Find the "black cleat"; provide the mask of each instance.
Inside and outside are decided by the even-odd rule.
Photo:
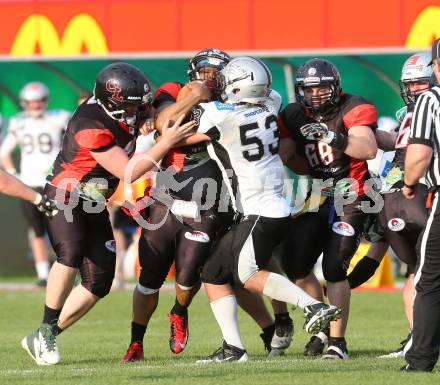
[[[198,360],[197,363],[214,363],[237,362],[245,362],[248,360],[248,356],[246,350],[230,345],[223,341],[222,346],[218,349],[212,354],[208,356],[204,359]]]
[[[305,322],[303,327],[306,332],[312,334],[317,334],[318,332],[326,330],[329,326],[329,322],[337,320],[341,317],[341,309],[335,306],[322,303],[318,303],[313,305],[307,306],[304,309]]]

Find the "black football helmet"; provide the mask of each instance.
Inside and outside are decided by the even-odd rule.
[[[309,109],[316,113],[324,114],[338,104],[342,92],[340,76],[339,72],[335,65],[329,61],[324,59],[315,58],[309,60],[300,66],[297,71],[295,83],[295,91],[296,99],[303,108]],[[320,86],[325,85],[330,87],[330,92],[319,96],[305,97],[304,88],[309,87]]]
[[[109,65],[102,69],[97,76],[93,93],[97,101],[113,119],[123,122],[133,127],[137,125],[144,119],[153,99],[151,88],[146,76],[136,67],[127,63],[118,62]]]
[[[205,80],[199,72],[200,69],[206,67],[214,68],[219,71],[224,68],[226,64],[228,64],[231,59],[229,55],[225,52],[218,49],[212,48],[208,48],[199,52],[190,60],[187,72],[190,81],[197,80]],[[212,82],[213,87],[215,82]]]

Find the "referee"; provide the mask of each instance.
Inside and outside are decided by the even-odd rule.
[[[413,313],[414,320],[412,334],[412,338],[406,348],[409,348],[405,356],[407,363],[401,370],[406,371],[432,371],[438,359],[440,343],[440,206],[439,202],[440,186],[440,87],[436,85],[418,97],[413,116],[409,142],[405,162],[404,185],[403,194],[408,199],[413,199],[420,178],[425,176],[428,186],[433,194],[433,200],[426,227],[419,237],[417,245],[418,262],[414,281],[416,290]],[[437,83],[440,81],[440,39],[436,39],[432,46],[432,64]]]

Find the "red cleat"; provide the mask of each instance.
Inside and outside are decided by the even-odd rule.
[[[123,363],[139,361],[144,359],[143,344],[140,342],[136,341],[131,343],[127,351],[127,352],[121,360],[120,362]]]
[[[175,314],[169,314],[168,316],[170,320],[170,331],[169,344],[170,348],[173,353],[178,354],[182,352],[186,346],[188,339],[189,334],[188,323],[188,316],[182,316]]]

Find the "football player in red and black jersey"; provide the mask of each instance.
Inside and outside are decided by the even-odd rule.
[[[115,273],[115,244],[107,210],[105,206],[107,199],[112,195],[120,180],[130,183],[140,177],[153,167],[177,142],[189,135],[193,127],[193,121],[180,126],[183,116],[170,128],[164,127],[161,142],[155,145],[148,153],[133,155],[140,126],[148,115],[152,97],[150,86],[145,76],[138,68],[126,63],[114,63],[101,70],[97,77],[93,96],[80,105],[68,123],[61,150],[48,177],[45,192],[49,198],[55,200],[61,212],[50,221],[48,228],[49,238],[58,257],[49,274],[43,320],[39,328],[22,340],[22,346],[39,365],[53,365],[61,361],[57,343],[57,335],[82,317],[103,297],[109,293]],[[82,280],[81,284],[73,288],[75,277],[79,270]]]
[[[350,290],[346,277],[348,265],[358,246],[367,214],[363,212],[361,205],[366,202],[367,207],[373,206],[367,195],[371,188],[365,183],[369,176],[366,160],[375,158],[377,147],[374,132],[376,128],[377,112],[374,105],[360,97],[344,93],[341,88],[339,70],[330,62],[323,59],[311,59],[299,67],[295,83],[296,102],[288,105],[280,114],[280,125],[284,137],[281,152],[286,163],[303,166],[304,160],[315,183],[320,179],[325,182],[318,188],[327,199],[317,212],[306,212],[293,221],[291,232],[281,252],[282,263],[289,278],[313,294],[320,293],[320,289],[315,287],[311,271],[318,257],[323,253],[323,271],[327,284],[329,301],[342,309],[342,319],[331,323],[327,351],[324,358],[348,359],[348,353],[344,336],[348,319]],[[323,332],[311,339],[312,345],[318,344],[321,353],[327,338]],[[316,349],[307,344],[304,354],[316,354]],[[283,154],[289,154],[288,147],[295,155],[291,159]]]
[[[219,202],[226,197],[221,197],[222,175],[215,162],[209,158],[205,144],[201,143],[196,145],[174,148],[163,158],[161,171],[156,179],[156,185],[151,192],[154,202],[149,208],[150,221],[156,223],[168,215],[160,229],[153,231],[143,230],[139,245],[141,271],[138,284],[133,292],[133,317],[131,327],[131,343],[121,362],[137,361],[143,358],[143,340],[149,320],[156,308],[158,301],[158,292],[164,281],[174,260],[176,269],[176,297],[175,304],[169,313],[170,325],[169,345],[172,352],[176,354],[183,352],[188,340],[188,308],[194,296],[200,288],[200,270],[208,256],[212,244],[218,233],[230,222],[230,212],[224,212],[228,205],[229,195],[226,202]],[[190,60],[187,73],[190,81],[186,86],[177,82],[169,82],[162,85],[156,90],[153,106],[156,112],[155,127],[161,127],[166,119],[174,120],[182,114],[189,115],[196,104],[218,97],[215,93],[216,75],[231,59],[227,53],[217,49],[209,48],[199,52]],[[261,335],[267,350],[273,350],[274,354],[289,346],[292,333],[292,324],[285,304],[275,303],[276,310],[276,326],[261,298],[240,288],[239,303],[255,320],[264,331]],[[153,194],[163,186],[183,212],[172,212],[167,215],[167,207]],[[214,181],[217,187],[213,189],[207,184],[199,182],[207,180]],[[183,87],[189,87],[189,93],[178,95]],[[170,178],[163,177],[168,171],[172,173],[172,185],[169,184]],[[159,186],[159,179],[167,181],[169,185]],[[279,337],[273,336],[277,324]],[[196,212],[201,218],[192,217]],[[218,208],[219,204],[223,206],[223,210]]]

